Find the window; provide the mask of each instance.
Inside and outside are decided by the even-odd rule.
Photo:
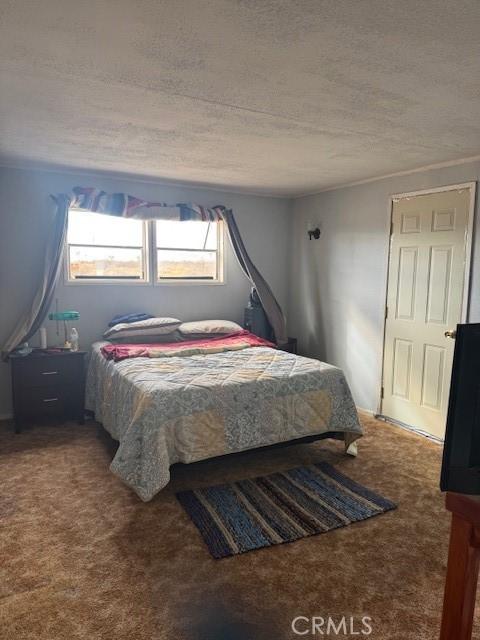
[[[198,281],[222,281],[222,266],[221,223],[194,221],[175,222],[162,220],[155,223],[156,250],[156,279],[161,282],[189,280]]]
[[[121,281],[143,283],[151,282],[150,274],[154,274],[153,278],[156,283],[204,282],[209,283],[223,283],[223,223],[188,221],[158,221],[146,222],[72,209],[69,213],[68,222],[66,256],[67,281],[80,283]]]
[[[70,210],[68,218],[67,247],[68,281],[93,281],[104,280],[146,282],[148,278],[146,242],[146,223],[139,220],[127,219],[94,213],[75,210]]]

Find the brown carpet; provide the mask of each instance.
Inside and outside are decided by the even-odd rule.
[[[266,451],[259,451],[174,469],[171,484],[150,503],[144,504],[107,469],[113,452],[112,442],[95,423],[36,427],[16,436],[7,422],[0,425],[0,635],[1,639],[84,640],[215,640],[287,639],[322,636],[296,636],[289,627],[294,616],[372,617],[373,640],[434,640],[438,635],[448,541],[449,521],[438,486],[441,448],[433,442],[365,417],[366,436],[359,444],[359,458],[344,457],[340,443],[324,442]],[[397,502],[399,510],[322,535],[218,561],[211,558],[197,530],[174,497],[176,491],[282,470],[320,460],[330,462],[354,479]],[[241,625],[239,633],[198,632],[205,618],[218,621],[223,615]]]

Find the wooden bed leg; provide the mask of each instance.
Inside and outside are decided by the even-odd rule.
[[[349,444],[345,443],[345,453],[353,457],[357,457],[358,453],[358,448],[357,443],[356,441]]]

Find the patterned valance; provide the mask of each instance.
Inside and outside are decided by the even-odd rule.
[[[210,221],[215,222],[223,220],[226,209],[224,206],[215,206],[210,208],[191,203],[181,203],[171,204],[163,202],[150,202],[125,193],[114,193],[110,194],[104,191],[90,187],[73,187],[70,199],[70,207],[99,213],[122,217],[142,219],[164,219],[182,221]]]

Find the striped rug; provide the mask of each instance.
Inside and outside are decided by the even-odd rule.
[[[177,498],[199,530],[213,558],[222,558],[261,548],[297,540],[301,538],[325,532],[363,520],[396,508],[395,504],[352,480],[327,463],[319,463],[261,477],[195,490],[177,493]]]

